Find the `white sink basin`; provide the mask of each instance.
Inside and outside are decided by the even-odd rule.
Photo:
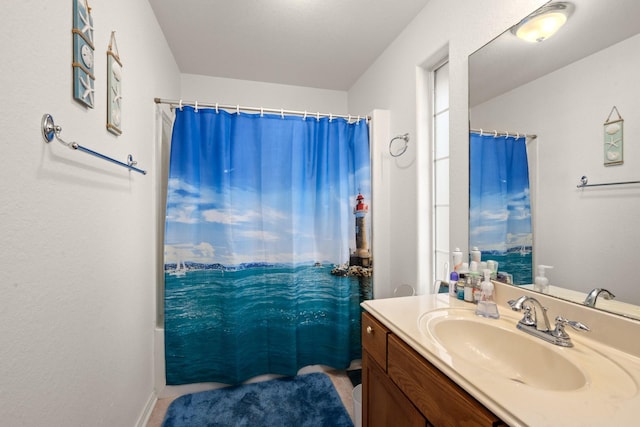
[[[607,371],[618,379],[621,387],[618,391],[627,396],[635,394],[638,388],[625,371],[599,353],[589,352],[585,349],[563,348],[528,335],[516,329],[517,318],[488,319],[476,316],[472,309],[445,309],[431,311],[422,315],[419,319],[419,328],[422,333],[433,339],[444,353],[450,358],[452,366],[462,363],[489,371],[510,381],[521,383],[536,389],[555,391],[572,391],[581,389],[591,384],[593,380],[588,367],[602,364],[611,365]]]

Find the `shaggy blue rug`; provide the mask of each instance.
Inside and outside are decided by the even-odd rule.
[[[313,373],[304,375],[295,376],[195,393],[182,396],[173,401],[169,407],[162,426],[167,427],[245,426],[312,427],[353,427],[353,423],[329,377],[323,373]]]

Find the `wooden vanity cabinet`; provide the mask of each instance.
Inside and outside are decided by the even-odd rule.
[[[493,427],[506,425],[466,392],[368,313],[362,313],[362,341],[363,347],[362,366],[363,370],[362,417],[364,427],[427,426],[443,427],[474,426]]]
[[[424,417],[387,375],[387,338],[389,331],[380,323],[365,312],[362,318],[362,341],[363,345],[362,360],[362,425],[370,427],[424,427],[428,425]]]

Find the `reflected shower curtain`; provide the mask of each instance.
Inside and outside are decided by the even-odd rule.
[[[499,262],[499,270],[513,275],[514,284],[532,283],[532,234],[529,189],[529,178],[526,143],[526,137],[497,137],[472,133],[470,139],[470,247],[477,246],[482,252],[482,261],[491,259]]]
[[[365,233],[369,233],[367,201],[370,197],[370,167],[368,127],[366,122],[350,123],[343,119],[251,114],[233,114],[220,110],[185,107],[177,109],[172,139],[165,237],[165,340],[167,385],[206,382],[238,383],[263,373],[293,375],[303,366],[320,364],[343,369],[360,356],[360,302],[371,294],[371,258]]]

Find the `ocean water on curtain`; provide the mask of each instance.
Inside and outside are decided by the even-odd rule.
[[[499,270],[512,274],[514,284],[531,284],[533,281],[532,258],[533,257],[531,252],[527,251],[523,253],[491,254],[482,254],[482,261],[493,260],[499,262]]]
[[[165,292],[166,328],[173,332],[167,336],[166,351],[177,350],[177,354],[167,357],[167,384],[174,384],[207,381],[213,363],[219,372],[230,372],[228,383],[233,382],[231,372],[235,372],[236,354],[220,357],[217,346],[225,346],[228,341],[241,340],[248,342],[243,350],[255,356],[265,352],[265,341],[284,341],[299,328],[310,328],[312,333],[301,333],[300,337],[310,342],[299,342],[300,353],[286,355],[287,349],[282,349],[286,361],[264,359],[264,363],[271,366],[257,366],[249,377],[267,372],[294,375],[298,364],[308,365],[317,363],[316,355],[320,349],[336,354],[335,366],[344,366],[351,362],[331,349],[345,344],[336,342],[336,336],[349,335],[352,354],[359,355],[361,351],[359,302],[372,297],[371,278],[343,277],[331,275],[332,266],[303,266],[295,268],[271,266],[232,270],[212,269],[198,270],[189,265],[185,275],[165,274]],[[290,280],[291,273],[298,278],[299,293],[306,295],[292,306],[291,302],[295,296],[275,290],[269,299],[264,298],[265,286],[275,289],[287,289],[283,285]],[[235,317],[216,315],[223,312],[228,313],[244,309],[242,316]],[[334,305],[350,306],[347,317],[343,311],[332,309]],[[264,336],[263,324],[268,321],[268,336]],[[209,381],[221,381],[218,376]],[[336,313],[343,313],[343,317],[336,317]],[[229,289],[233,289],[233,295],[229,295]],[[179,373],[176,378],[170,376]]]

